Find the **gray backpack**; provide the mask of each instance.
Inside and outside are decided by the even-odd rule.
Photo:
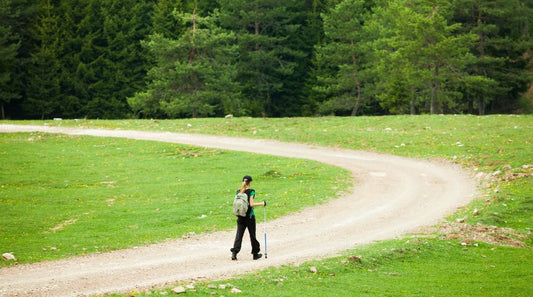
[[[246,193],[240,193],[238,190],[233,201],[233,211],[234,215],[238,216],[245,217],[248,210],[249,205],[248,202],[248,197]]]

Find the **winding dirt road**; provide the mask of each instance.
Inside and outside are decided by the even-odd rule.
[[[229,249],[234,239],[234,231],[220,232],[131,249],[0,269],[0,296],[82,296],[115,292],[125,292],[163,285],[182,280],[218,279],[270,266],[291,263],[297,264],[307,260],[328,257],[360,244],[378,240],[394,238],[423,226],[435,224],[458,207],[464,205],[475,197],[477,183],[470,175],[453,165],[365,152],[263,140],[234,141],[227,137],[171,133],[67,128],[17,125],[0,125],[0,133],[36,131],[105,137],[115,137],[188,144],[200,146],[314,160],[348,169],[353,174],[355,185],[352,193],[319,206],[308,208],[301,212],[266,223],[268,235],[268,259],[253,261],[249,252],[249,239],[245,236],[239,261],[231,261]],[[264,223],[257,223],[258,237],[262,232]]]

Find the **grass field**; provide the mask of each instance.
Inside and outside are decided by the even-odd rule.
[[[392,240],[354,248],[344,256],[307,263],[297,267],[289,266],[274,268],[229,280],[212,282],[217,285],[229,283],[241,289],[246,296],[446,296],[454,295],[469,296],[533,296],[533,261],[531,229],[533,225],[532,169],[533,159],[533,116],[496,115],[483,117],[471,116],[401,116],[383,117],[259,119],[244,118],[222,119],[196,119],[164,121],[138,120],[104,121],[47,121],[46,125],[56,125],[215,134],[256,138],[265,138],[363,150],[368,150],[427,159],[444,159],[458,163],[480,178],[481,197],[447,219],[452,222],[459,218],[465,219],[465,226],[489,225],[501,228],[497,236],[518,238],[524,247],[509,247],[498,244],[488,244],[472,238],[465,239],[460,236],[456,239],[440,236],[438,230],[422,237]],[[229,289],[223,290],[208,288],[208,283],[196,283],[196,292],[186,292],[192,296],[230,295]],[[154,290],[149,296],[163,296],[170,290]],[[316,267],[317,273],[309,272],[311,266]],[[266,168],[258,172],[264,174],[270,170]],[[148,294],[136,292],[135,296],[144,296]],[[44,122],[23,122],[40,124]]]
[[[259,183],[256,199],[269,201],[278,211],[271,214],[272,219],[306,206],[323,202],[349,187],[351,180],[350,173],[339,168],[311,161],[232,152],[156,142],[36,133],[18,133],[13,134],[0,134],[0,247],[2,252],[13,252],[21,263],[61,258],[74,255],[112,250],[163,241],[168,238],[177,238],[188,234],[226,230],[234,227],[235,220],[230,208],[233,196],[244,174],[251,174]],[[1,261],[0,266],[13,265],[13,262]]]

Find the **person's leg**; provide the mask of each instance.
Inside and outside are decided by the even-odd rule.
[[[252,249],[252,253],[254,257],[259,254],[260,250],[260,244],[257,239],[256,236],[256,225],[255,216],[251,216],[253,217],[248,221],[248,229],[250,237]]]
[[[238,217],[237,222],[237,229],[233,247],[229,250],[232,252],[232,259],[236,261],[236,254],[240,253],[242,242],[243,236],[247,226],[245,221],[240,217]]]

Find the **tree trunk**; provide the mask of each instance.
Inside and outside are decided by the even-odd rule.
[[[188,64],[192,64],[192,62],[194,58],[196,48],[195,47],[194,42],[194,38],[196,31],[196,19],[195,10],[193,10],[193,16],[192,14],[193,22],[193,26],[192,30],[193,34],[192,42],[192,46],[191,50],[189,54]]]
[[[483,21],[483,17],[482,13],[481,4],[480,2],[477,3],[478,13],[477,17],[478,31],[478,44],[479,58],[480,60],[484,58],[485,54],[484,43],[484,34],[483,30],[479,30],[479,26]],[[484,95],[480,93],[477,96],[478,114],[480,115],[484,115],[485,113],[485,106]],[[488,76],[487,75],[485,67],[482,67],[483,74],[486,78]]]
[[[356,88],[357,92],[356,101],[351,113],[351,116],[356,116],[359,108],[361,104],[361,97],[362,99],[361,90],[361,85],[358,79],[357,66],[357,60],[355,54],[352,54],[352,63],[354,74],[353,72],[354,81]],[[351,40],[351,45],[353,49],[354,46],[354,42],[355,41]]]
[[[358,92],[357,97],[354,108],[352,110],[351,116],[356,116],[361,103],[361,88],[359,82],[357,85]]]
[[[438,109],[438,99],[437,101],[439,89],[440,86],[438,81],[439,73],[439,67],[435,65],[433,81],[432,85],[431,98],[430,110],[430,114],[435,114],[439,112]]]
[[[351,115],[352,116],[356,116],[359,108],[361,104],[362,95],[361,86],[360,82],[359,82],[357,77],[357,73],[354,73],[354,77],[356,85],[357,94],[355,104],[352,110]]]
[[[485,115],[485,105],[484,96],[481,94],[480,93],[477,97],[478,105],[478,114],[481,115]]]
[[[479,39],[478,45],[478,49],[480,58],[484,57],[485,53],[484,46],[484,34],[482,30],[479,30],[480,23],[481,25],[483,21],[482,11],[481,8],[481,4],[478,3],[478,12],[477,21],[478,27],[476,28],[478,32],[478,41]]]
[[[414,90],[412,89],[411,88],[411,92],[410,109],[410,113],[411,115],[415,115],[416,113],[416,95]]]
[[[4,120],[5,118],[4,108],[4,104],[2,103],[0,104],[1,114],[1,119]]]

